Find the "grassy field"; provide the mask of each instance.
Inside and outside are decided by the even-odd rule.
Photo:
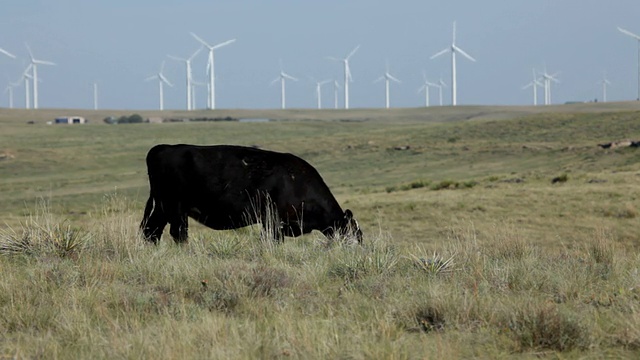
[[[639,357],[640,353],[640,213],[640,150],[633,148],[602,149],[596,144],[625,139],[640,140],[640,104],[631,102],[540,107],[473,107],[373,110],[224,110],[193,112],[198,117],[270,118],[278,121],[264,123],[223,122],[107,125],[100,120],[109,115],[131,115],[133,111],[0,110],[0,253],[0,308],[0,356],[23,358],[446,358],[560,357],[567,358]],[[334,243],[315,233],[277,246],[260,239],[257,227],[220,233],[195,225],[189,245],[178,248],[167,236],[158,247],[144,245],[137,232],[148,190],[144,160],[147,150],[156,143],[239,144],[295,153],[317,167],[344,208],[352,208],[365,233],[364,246]],[[47,126],[44,122],[64,113],[85,116],[92,122],[84,126]],[[180,118],[185,112],[166,112],[161,116]],[[138,112],[147,118],[159,112]]]

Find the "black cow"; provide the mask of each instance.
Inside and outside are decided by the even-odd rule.
[[[147,202],[140,227],[146,240],[157,244],[166,225],[170,223],[170,233],[176,243],[186,242],[188,237],[188,217],[216,230],[233,229],[259,223],[280,242],[284,235],[294,237],[317,229],[329,238],[337,236],[353,236],[362,243],[362,233],[350,210],[343,211],[316,169],[304,160],[292,154],[267,151],[249,147],[222,145],[212,146],[180,145],[158,145],[151,148],[146,157],[150,187],[150,196]]]

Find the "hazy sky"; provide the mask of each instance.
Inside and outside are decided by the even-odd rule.
[[[601,98],[603,72],[611,83],[607,93],[608,100],[629,100],[637,98],[638,42],[616,30],[617,25],[640,35],[640,0],[488,0],[444,1],[410,0],[383,1],[375,0],[253,0],[0,0],[0,47],[16,55],[16,60],[0,54],[0,84],[4,90],[8,83],[19,80],[28,58],[25,42],[30,45],[36,58],[55,62],[58,66],[39,66],[39,102],[41,108],[93,108],[93,82],[99,83],[99,108],[156,109],[158,105],[158,82],[143,80],[158,72],[161,62],[166,59],[165,75],[175,86],[165,88],[165,109],[185,109],[185,65],[167,58],[168,54],[186,58],[201,46],[188,33],[193,32],[213,44],[236,38],[236,42],[216,51],[216,108],[280,108],[280,86],[271,84],[282,69],[300,81],[287,83],[287,108],[316,108],[314,79],[336,79],[343,83],[343,66],[326,57],[344,57],[357,45],[362,45],[351,59],[350,107],[384,107],[384,82],[373,83],[384,73],[387,62],[391,74],[403,82],[391,84],[391,107],[415,107],[424,105],[424,95],[416,92],[422,84],[422,71],[432,82],[441,78],[450,86],[450,56],[428,59],[451,44],[452,21],[457,21],[457,45],[478,60],[474,63],[458,56],[458,104],[531,104],[532,91],[520,89],[531,80],[532,68],[556,73],[560,82],[552,87],[552,103]],[[205,81],[206,51],[193,60],[193,74],[196,81]],[[333,107],[333,87],[323,86],[323,107]],[[24,107],[24,89],[23,85],[14,90],[14,107]],[[206,107],[206,87],[197,89],[197,107]],[[8,93],[2,93],[0,106],[8,106]],[[437,89],[431,89],[431,103],[437,103]],[[444,103],[450,104],[450,89],[445,88]]]

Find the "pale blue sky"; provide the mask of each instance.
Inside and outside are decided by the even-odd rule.
[[[39,100],[41,108],[93,108],[92,82],[99,83],[99,108],[156,109],[158,101],[157,83],[143,80],[157,72],[162,61],[166,60],[165,75],[176,86],[165,89],[165,108],[185,109],[185,65],[167,58],[168,54],[187,57],[200,46],[188,33],[193,32],[213,44],[236,38],[237,42],[216,51],[217,108],[279,108],[280,88],[269,83],[279,75],[281,58],[284,71],[300,80],[287,83],[287,108],[312,108],[316,106],[315,86],[309,78],[343,80],[342,64],[326,60],[327,56],[344,57],[359,43],[360,48],[351,60],[350,104],[352,108],[384,107],[384,84],[373,82],[383,74],[387,62],[391,73],[403,82],[391,86],[391,107],[415,107],[424,105],[424,95],[416,93],[422,82],[422,71],[433,81],[441,78],[450,85],[450,59],[444,56],[430,61],[429,57],[451,44],[451,24],[456,19],[458,26],[457,45],[478,60],[474,63],[458,56],[458,104],[528,104],[532,102],[532,93],[521,88],[530,81],[532,67],[558,74],[559,83],[552,88],[553,103],[602,98],[600,82],[606,70],[610,83],[607,100],[632,100],[637,94],[637,42],[615,30],[618,25],[640,35],[640,2],[636,0],[551,0],[535,1],[507,0],[467,1],[289,0],[252,1],[158,0],[0,0],[0,47],[16,55],[16,60],[0,55],[0,87],[19,79],[28,57],[24,42],[29,43],[36,58],[56,62],[57,66],[39,66],[40,87]],[[196,81],[205,81],[206,52],[194,59],[193,74]],[[333,89],[327,85],[323,89],[323,107],[333,107]],[[24,107],[24,87],[14,91],[14,107]],[[206,88],[197,90],[197,107],[205,107]],[[8,106],[8,97],[5,92],[0,99],[0,106]],[[444,97],[445,105],[451,102],[448,88]],[[437,91],[433,89],[431,103],[437,103]]]

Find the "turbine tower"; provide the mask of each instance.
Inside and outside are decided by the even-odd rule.
[[[438,87],[439,93],[439,106],[443,106],[443,95],[442,91],[443,87],[446,87],[446,85],[444,81],[443,81],[441,77],[437,85],[435,86]]]
[[[37,69],[37,65],[56,65],[55,63],[48,61],[35,59],[28,45],[25,42],[25,46],[26,46],[29,53],[31,63],[32,67],[33,95],[33,108],[38,110],[38,84]]]
[[[158,80],[159,92],[159,110],[164,110],[163,89],[163,85],[166,84],[170,86],[171,87],[173,86],[166,78],[163,74],[164,64],[165,66],[165,61],[162,61],[161,66],[159,72],[155,75],[153,75],[145,79],[145,81],[148,81],[156,79]]]
[[[602,102],[607,102],[607,86],[612,84],[607,80],[606,73],[607,72],[603,73],[603,79],[599,82],[602,86],[602,92],[603,96],[602,98]]]
[[[8,104],[10,109],[13,109],[14,105],[14,103],[13,98],[14,100],[13,91],[14,87],[19,86],[20,82],[19,80],[17,83],[9,83],[5,89],[4,93],[8,93]]]
[[[330,80],[325,80],[323,81],[315,81],[316,87],[316,94],[317,104],[317,108],[320,109],[322,108],[321,93],[321,86],[328,83],[332,81]]]
[[[196,81],[192,79],[192,109],[195,110],[197,109],[196,102],[197,99],[196,92],[197,87],[209,87],[207,83]],[[209,101],[206,102],[209,103]]]
[[[19,81],[23,80],[24,81],[25,91],[25,109],[30,109],[31,105],[30,104],[31,95],[30,86],[30,82],[33,78],[33,76],[29,73],[32,69],[33,65],[29,64],[25,70],[24,70],[21,78]]]
[[[207,72],[209,76],[208,93],[208,105],[209,109],[215,109],[215,82],[214,59],[214,50],[235,42],[237,40],[233,39],[214,45],[210,45],[201,38],[194,33],[190,33],[196,40],[209,49],[209,52],[207,66]]]
[[[181,61],[185,62],[186,66],[186,82],[187,100],[186,98],[187,104],[187,109],[188,111],[192,110],[192,84],[191,86],[192,79],[191,62],[203,48],[201,47],[196,51],[188,58],[181,58],[170,55],[167,56],[172,59],[177,61]]]
[[[352,80],[351,72],[349,65],[349,60],[355,53],[359,49],[360,45],[357,45],[345,58],[341,59],[333,57],[328,57],[328,59],[336,61],[341,61],[344,65],[344,95],[345,109],[349,109],[349,84]]]
[[[374,83],[377,82],[384,80],[385,82],[385,107],[388,109],[390,106],[390,92],[389,90],[390,86],[390,81],[394,81],[395,82],[400,83],[401,81],[394,77],[389,73],[388,66],[387,67],[387,68],[383,76],[382,76],[374,81]]]
[[[535,70],[534,68],[532,72],[533,76],[532,81],[523,87],[522,88],[523,90],[532,87],[533,91],[533,105],[537,107],[537,87],[540,86],[544,86],[542,85],[536,75]]]
[[[281,85],[281,108],[284,109],[286,108],[286,101],[285,84],[285,80],[289,80],[295,81],[299,80],[287,74],[282,70],[281,69],[279,76],[271,82],[272,85],[277,82],[280,81]]]
[[[98,108],[98,86],[97,82],[94,82],[93,85],[93,98],[94,110],[97,110]]]
[[[459,53],[471,61],[475,62],[476,60],[455,44],[456,40],[456,23],[454,20],[453,25],[453,40],[451,46],[433,55],[430,59],[433,59],[442,55],[448,52],[452,53],[451,54],[452,74],[452,105],[455,106],[457,105],[457,89],[456,66],[456,53]]]
[[[637,35],[629,31],[619,27],[617,29],[624,34],[629,36],[636,40],[638,45],[638,83],[637,98],[640,102],[640,35]]]
[[[333,80],[334,88],[334,109],[338,109],[338,94],[340,87],[340,86],[337,80]]]
[[[429,88],[432,87],[438,87],[438,85],[429,81],[428,80],[425,73],[423,71],[423,78],[424,82],[422,86],[418,89],[418,93],[419,93],[423,91],[425,92],[425,107],[429,107],[430,105],[430,93]]]

